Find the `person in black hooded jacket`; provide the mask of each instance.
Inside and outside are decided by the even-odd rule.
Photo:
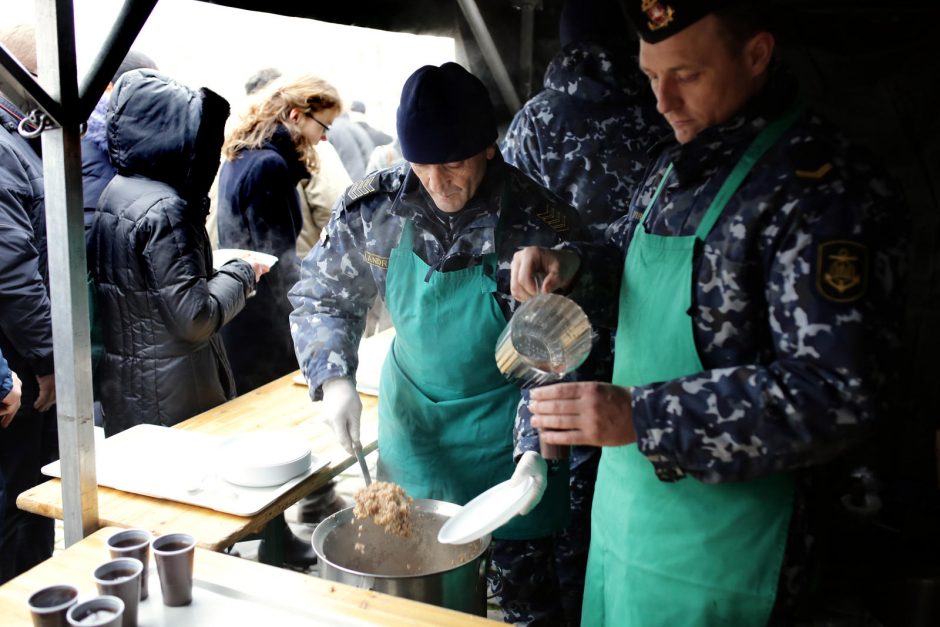
[[[100,368],[106,435],[111,435],[135,425],[145,423],[170,426],[234,397],[235,389],[230,367],[218,331],[242,309],[266,266],[237,259],[214,271],[205,221],[208,207],[207,193],[219,163],[228,103],[220,96],[205,88],[195,91],[153,70],[136,70],[123,75],[113,89],[108,116],[109,154],[117,173],[102,193],[92,227],[93,256],[92,265],[104,328],[104,353]]]

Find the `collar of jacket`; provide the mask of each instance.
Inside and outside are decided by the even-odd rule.
[[[287,163],[292,183],[295,184],[304,179],[310,176],[305,164],[302,160],[301,156],[292,139],[290,133],[286,127],[280,124],[276,128],[272,136],[262,147],[273,150],[279,154]]]
[[[568,45],[556,54],[548,66],[544,78],[545,89],[561,93],[569,97],[591,102],[601,102],[610,104],[635,102],[642,99],[653,99],[647,78],[640,71],[636,55],[619,55],[595,44],[577,42]]]
[[[672,163],[680,187],[684,187],[712,174],[724,165],[734,162],[761,130],[789,108],[798,97],[798,83],[794,75],[776,63],[771,68],[767,82],[758,94],[748,101],[742,110],[726,122],[703,130],[691,141],[685,144],[679,144],[672,135],[659,141],[650,150],[652,158],[661,153]]]

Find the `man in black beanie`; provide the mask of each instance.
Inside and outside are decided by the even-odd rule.
[[[494,531],[493,571],[489,585],[507,620],[519,624],[564,624],[553,568],[552,534],[567,523],[567,463],[551,467],[534,451],[522,455],[514,470],[513,425],[521,393],[498,372],[493,355],[496,340],[516,306],[509,288],[510,259],[519,246],[537,242],[549,247],[584,236],[573,209],[502,160],[496,146],[496,121],[486,88],[477,78],[455,63],[420,68],[405,82],[396,121],[405,164],[374,173],[350,187],[337,206],[321,240],[302,263],[301,279],[289,294],[295,307],[291,322],[296,351],[314,400],[324,400],[324,412],[347,451],[359,445],[360,402],[354,388],[357,352],[366,313],[377,293],[386,302],[397,334],[383,369],[379,398],[379,476],[402,486],[410,496],[463,504],[499,482],[532,480],[522,510],[527,514]]]

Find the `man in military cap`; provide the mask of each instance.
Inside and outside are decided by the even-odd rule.
[[[815,553],[834,548],[820,525],[846,519],[837,496],[824,490],[825,481],[879,422],[898,343],[906,209],[876,166],[800,102],[795,79],[774,60],[775,40],[755,10],[741,2],[630,0],[641,37],[639,64],[674,135],[654,148],[653,161],[627,215],[607,231],[614,246],[575,245],[559,252],[528,247],[513,258],[512,291],[520,300],[533,295],[535,273],[546,275],[543,290],[570,286],[591,310],[617,313],[613,383],[565,383],[532,391],[532,423],[546,443],[603,445],[592,516],[592,533],[582,625],[733,625],[792,624],[804,616],[809,565],[821,568],[811,579],[833,583],[841,580]]]
[[[523,456],[514,472],[512,431],[521,391],[501,376],[494,361],[494,344],[517,304],[509,290],[511,256],[522,245],[556,246],[568,239],[585,239],[572,208],[501,159],[495,144],[498,132],[487,90],[477,78],[455,63],[419,68],[404,84],[397,116],[398,133],[405,163],[372,174],[351,186],[337,204],[320,242],[302,262],[301,279],[289,294],[295,309],[290,319],[296,350],[314,400],[324,400],[323,411],[348,452],[358,446],[361,405],[354,388],[358,346],[368,308],[378,293],[387,306],[397,333],[382,372],[379,399],[379,476],[403,486],[411,497],[436,499],[463,504],[500,481],[530,475],[547,490],[536,509],[495,531],[491,590],[511,623],[563,624],[564,618],[552,565],[552,536],[567,520],[567,466],[561,463],[549,477],[545,461],[532,452]]]

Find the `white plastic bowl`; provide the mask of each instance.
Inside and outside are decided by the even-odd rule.
[[[309,469],[311,462],[311,450],[304,441],[287,432],[254,432],[232,437],[221,446],[219,454],[220,472],[223,479],[236,485],[248,487],[267,487],[280,485]]]

